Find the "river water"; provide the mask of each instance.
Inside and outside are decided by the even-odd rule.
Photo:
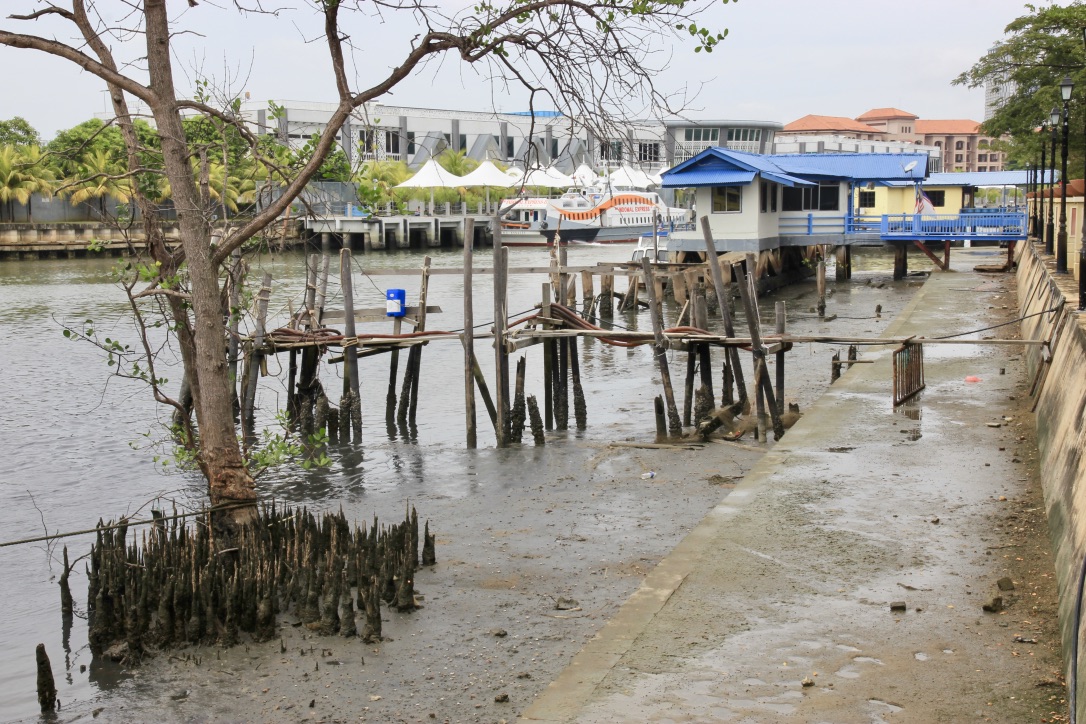
[[[99,335],[134,345],[136,337],[122,292],[109,279],[115,259],[0,261],[0,542],[92,527],[99,518],[148,515],[151,504],[182,509],[200,506],[205,488],[199,477],[155,462],[169,410],[155,405],[143,384],[110,376],[104,353],[91,345],[66,339],[61,330],[92,320]],[[295,466],[267,473],[258,479],[261,495],[320,508],[347,506],[393,519],[422,492],[453,498],[476,496],[485,505],[486,486],[478,486],[475,470],[503,469],[484,406],[478,401],[479,451],[464,450],[462,347],[454,342],[433,342],[423,351],[417,429],[407,436],[386,429],[384,407],[388,378],[388,355],[362,360],[364,439],[359,445],[333,446],[331,468],[305,471]],[[0,548],[0,651],[0,721],[32,717],[36,714],[34,646],[43,642],[52,659],[61,702],[85,701],[118,685],[118,671],[91,662],[84,619],[77,615],[69,631],[62,626],[56,580],[60,573],[60,544],[37,543]],[[651,403],[661,388],[648,346],[622,350],[588,340],[581,348],[581,371],[590,421],[586,432],[551,433],[547,452],[561,456],[563,435],[597,441],[652,440],[655,429]],[[877,335],[907,302],[919,279],[891,282],[892,257],[880,248],[857,251],[852,282],[834,284],[831,268],[829,314],[840,315],[832,324],[816,318],[814,281],[788,287],[762,300],[763,328],[772,329],[773,300],[788,302],[790,331]],[[304,284],[304,256],[299,252],[254,260],[254,279],[265,269],[273,273],[272,325],[281,324],[298,304]],[[837,348],[803,344],[789,355],[788,399],[805,406],[820,394],[830,373],[829,357]],[[432,275],[429,302],[443,308],[427,320],[429,329],[460,330],[462,322],[463,279],[457,275]],[[368,276],[355,272],[355,307],[383,307],[386,288],[406,288],[410,305],[417,302],[419,276]],[[272,361],[259,389],[260,426],[271,426],[285,399],[285,355]],[[513,276],[508,284],[511,317],[538,304],[545,275]],[[356,256],[356,269],[420,268],[423,252],[411,251]],[[627,259],[630,245],[572,247],[568,252],[570,265]],[[491,276],[476,275],[473,290],[477,325],[492,318]],[[527,392],[543,399],[541,350],[528,349]],[[511,266],[547,265],[546,250],[511,250]],[[434,267],[461,267],[462,250],[432,251]],[[85,611],[86,584],[81,563],[71,579],[78,612]],[[341,385],[338,366],[322,366],[324,388],[337,399]],[[615,324],[649,330],[648,313],[615,315]],[[493,356],[488,341],[481,341],[476,351],[488,380],[492,380]],[[87,552],[92,535],[66,539],[73,559]],[[165,352],[159,374],[180,380],[179,369]],[[674,355],[672,373],[679,395],[686,358]],[[342,308],[338,285],[332,281],[327,308]],[[476,266],[491,264],[489,248],[477,254]],[[679,310],[670,300],[664,313],[672,324]],[[879,303],[884,311],[881,320],[873,312]],[[509,475],[527,474],[510,466]],[[389,332],[387,323],[371,329]]]

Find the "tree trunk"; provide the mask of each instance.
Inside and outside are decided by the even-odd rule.
[[[208,481],[211,504],[215,506],[256,502],[255,483],[246,466],[238,444],[232,409],[233,394],[225,352],[226,330],[221,307],[218,269],[212,260],[210,219],[205,217],[200,193],[192,176],[180,113],[177,105],[169,52],[169,29],[165,0],[148,0],[145,4],[149,75],[152,87],[160,100],[152,110],[161,140],[165,169],[170,182],[177,214],[181,243],[188,268],[194,321],[193,337],[194,355],[188,368],[200,437],[200,465]],[[255,515],[255,505],[230,509],[219,519],[237,524],[251,522]]]

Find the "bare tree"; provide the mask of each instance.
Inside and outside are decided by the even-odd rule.
[[[238,131],[258,153],[258,140],[240,118],[180,89],[175,77],[173,45],[190,16],[234,11],[190,0],[184,13],[167,10],[167,0],[8,0],[7,7],[24,5],[24,13],[10,15],[0,28],[0,44],[54,55],[105,81],[126,145],[130,172],[136,179],[135,203],[140,207],[149,253],[159,271],[143,295],[160,296],[169,313],[191,391],[198,435],[198,462],[207,479],[212,505],[256,502],[255,486],[238,444],[232,408],[234,396],[226,358],[221,271],[233,252],[274,222],[298,196],[336,146],[341,127],[368,102],[376,100],[431,61],[447,56],[475,66],[503,93],[510,85],[528,89],[533,107],[537,97],[605,139],[613,119],[676,110],[670,98],[653,87],[654,65],[668,62],[667,42],[676,37],[694,41],[698,50],[710,51],[724,37],[698,27],[694,21],[704,0],[482,0],[455,14],[417,0],[296,0],[297,8],[310,10],[319,21],[335,81],[337,106],[307,157],[286,177],[284,192],[250,219],[223,233],[215,227],[206,196],[193,172],[192,159],[200,153],[186,142],[182,116],[196,112]],[[139,177],[149,172],[132,122],[131,97],[150,110],[161,144],[161,171],[169,181],[180,228],[180,248],[173,253],[164,242],[154,205],[140,189]],[[366,42],[365,34],[381,32],[378,21],[393,14],[411,16],[420,28],[388,75],[372,84],[372,76],[350,77],[354,50]],[[284,8],[264,8],[259,0],[232,0],[237,12],[282,13]],[[113,49],[143,38],[145,50],[133,58],[115,59]],[[251,520],[252,507],[234,508],[229,517],[237,524]],[[157,399],[181,409],[182,405],[155,386]]]

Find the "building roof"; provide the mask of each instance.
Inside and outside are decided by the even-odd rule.
[[[1025,170],[1014,170],[1012,171],[977,172],[951,172],[933,173],[921,183],[926,187],[983,187],[1024,186],[1030,183],[1030,172]],[[1051,182],[1054,177],[1057,181],[1059,177],[1058,172],[1045,171],[1045,182]],[[911,185],[909,181],[885,181],[886,186],[906,186]]]
[[[908,120],[917,120],[919,117],[906,111],[895,108],[877,108],[872,109],[857,117],[857,121],[864,122],[874,120],[905,119]]]
[[[926,173],[927,155],[922,153],[908,154],[794,154],[758,155],[713,146],[662,174],[663,188],[676,188],[703,186],[744,185],[752,183],[755,171],[764,179],[790,186],[809,185],[818,180],[881,181],[891,180],[912,181],[923,179]]]
[[[926,175],[928,157],[926,153],[877,154],[873,153],[849,153],[811,154],[777,154],[771,157],[778,166],[790,174],[802,177],[830,180],[845,180],[861,182],[895,179],[920,180]]]
[[[816,131],[829,132],[852,132],[870,134],[880,134],[885,133],[881,129],[877,129],[855,120],[844,117],[826,116],[810,114],[785,125],[783,129],[784,133],[795,132],[812,132]]]
[[[950,120],[916,120],[914,127],[914,133],[925,135],[966,135],[979,134],[979,123],[975,121],[966,119],[954,119]]]
[[[772,161],[770,156],[740,152],[718,147],[711,147],[673,168],[663,172],[661,176],[663,188],[685,188],[703,186],[747,185],[752,183],[756,174],[760,174],[763,178],[788,186],[810,186],[812,182],[786,174]]]

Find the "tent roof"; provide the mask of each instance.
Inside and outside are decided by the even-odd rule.
[[[411,178],[396,186],[396,188],[455,188],[462,185],[461,177],[451,174],[438,164],[435,159],[431,158]]]
[[[476,186],[509,187],[515,184],[516,180],[506,173],[497,168],[491,161],[487,160],[472,171],[459,179],[459,186]]]

